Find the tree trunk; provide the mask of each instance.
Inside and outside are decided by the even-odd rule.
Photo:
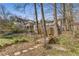
[[[71,31],[73,31],[73,26],[74,22],[73,19],[72,8],[72,4],[69,4],[69,8],[70,14],[70,23]]]
[[[65,3],[63,3],[62,6],[62,13],[63,17],[62,22],[62,26],[64,31],[67,31],[67,26],[68,28],[67,24],[67,20],[66,15]]]
[[[37,30],[37,34],[39,34],[38,22],[38,18],[37,13],[36,3],[34,3],[34,7],[35,13],[36,24]]]
[[[2,5],[0,5],[0,6],[2,13],[2,14],[4,18],[4,20],[7,20],[7,16],[5,12],[5,7]]]
[[[54,35],[57,36],[59,35],[59,30],[57,18],[57,10],[56,3],[52,5],[54,5],[53,13],[54,12],[53,14],[55,22],[55,25],[54,32],[55,30]]]
[[[41,2],[40,6],[41,4],[41,11],[42,17],[42,21],[44,33],[44,47],[46,47],[47,46],[46,41],[47,33],[46,28],[46,24],[44,14],[43,4]]]
[[[71,4],[69,4],[69,8],[70,14],[70,23],[71,31],[73,35],[73,38],[75,36],[74,25],[73,14],[72,15],[73,12],[72,7],[73,9],[73,5]]]

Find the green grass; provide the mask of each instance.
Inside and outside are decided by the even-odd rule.
[[[47,54],[53,56],[53,55],[56,56],[79,56],[79,40],[76,40],[79,38],[72,38],[72,35],[68,34],[63,34],[65,35],[60,35],[58,38],[58,44],[55,45],[59,47],[57,48],[61,47],[66,49],[66,51],[55,49],[55,48],[47,50],[46,51]]]
[[[62,36],[58,37],[59,43],[61,45],[70,45],[74,43],[72,37],[68,35],[69,36],[64,35],[60,35]]]
[[[2,47],[6,45],[14,44],[18,42],[27,42],[25,41],[29,42],[33,40],[33,38],[31,38],[31,37],[19,34],[20,35],[14,35],[4,36],[0,37],[0,46]]]

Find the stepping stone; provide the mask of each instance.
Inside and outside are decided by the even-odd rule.
[[[9,55],[4,55],[7,56],[11,56]]]
[[[39,44],[36,46],[39,47],[41,45]]]
[[[39,44],[35,46],[33,47],[36,48],[37,48],[41,45]]]
[[[67,51],[67,49],[60,47],[59,50],[63,51]]]
[[[55,49],[63,51],[67,51],[68,50],[62,47],[54,47]]]
[[[21,52],[15,52],[14,55],[16,56],[21,54]]]
[[[46,55],[49,56],[51,55]]]
[[[29,48],[29,50],[33,50],[35,48]]]
[[[38,48],[38,46],[34,46],[34,48]]]
[[[24,50],[21,52],[28,52],[28,50]]]

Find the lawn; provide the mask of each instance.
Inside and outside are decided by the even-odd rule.
[[[33,40],[34,39],[29,36],[27,36],[23,34],[13,34],[15,35],[11,35],[1,36],[0,39],[0,47],[2,47],[6,45],[9,45],[14,44],[20,42],[29,42]]]

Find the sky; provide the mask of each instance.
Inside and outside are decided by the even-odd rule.
[[[22,10],[22,8],[17,9],[16,6],[17,5],[21,7],[23,7],[24,4],[22,3],[15,3],[17,4],[13,3],[2,3],[4,4],[0,4],[1,5],[5,6],[5,9],[12,14],[16,15],[20,17],[27,18],[25,19],[35,20],[34,13],[34,5],[31,3],[26,5],[25,9],[25,12],[23,12],[24,10]],[[47,4],[43,4],[44,8],[44,13],[46,21],[47,20],[53,20],[53,4],[51,4],[45,3]],[[37,3],[37,10],[38,16],[38,20],[41,20],[41,12],[40,5],[41,4]],[[60,16],[60,12],[59,14],[58,10],[60,10],[60,4],[57,4],[57,7],[58,16]],[[79,8],[75,8],[78,9],[79,9]],[[79,5],[79,4],[78,3],[78,5]]]
[[[11,3],[7,3],[5,4],[5,3],[1,5],[4,5],[6,7],[6,11],[7,10],[11,13],[21,17],[26,17],[24,18],[34,20],[35,19],[34,14],[34,8],[33,4],[27,4],[26,8],[25,9],[25,13],[22,12],[24,11],[18,10],[16,9],[15,5],[19,5],[22,6],[24,4],[19,4]],[[53,12],[52,8],[52,4],[44,4],[44,8],[45,18],[48,19],[52,19],[53,17],[53,15],[52,10]],[[40,21],[41,17],[41,13],[40,4],[37,4],[37,8],[38,18]]]

